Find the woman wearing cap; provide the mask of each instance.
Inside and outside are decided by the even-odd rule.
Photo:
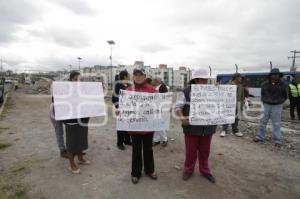
[[[185,157],[184,170],[182,178],[186,181],[192,176],[197,159],[197,155],[198,153],[199,167],[200,173],[207,179],[211,182],[215,184],[215,179],[211,173],[208,164],[208,160],[210,152],[210,148],[212,136],[216,131],[216,125],[206,126],[194,125],[190,125],[188,117],[189,117],[190,105],[191,84],[207,84],[210,77],[207,71],[202,69],[199,69],[193,72],[191,80],[188,87],[184,89],[180,96],[179,94],[176,102],[176,112],[182,122],[182,126],[185,140]]]
[[[132,140],[132,166],[131,177],[132,183],[136,184],[138,183],[142,173],[143,163],[144,161],[144,173],[152,179],[155,180],[157,179],[157,175],[154,168],[154,160],[152,147],[153,133],[155,132],[128,132],[131,136]],[[146,82],[146,75],[144,69],[135,69],[133,72],[133,81],[135,83],[126,90],[138,92],[156,93],[155,88]],[[143,152],[143,157],[142,155]]]
[[[89,118],[77,118],[79,119],[74,119],[66,120],[62,121],[65,123],[66,131],[66,142],[67,150],[69,158],[70,166],[69,168],[72,173],[76,174],[80,173],[80,170],[76,164],[74,159],[75,159],[76,154],[78,158],[78,163],[82,165],[89,165],[90,161],[83,158],[84,153],[82,152],[88,148],[88,129],[87,125],[88,125]],[[80,73],[76,71],[73,71],[70,75],[69,81],[80,81]]]

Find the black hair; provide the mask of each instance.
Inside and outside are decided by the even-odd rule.
[[[167,88],[166,84],[162,83],[159,88],[159,93],[167,93],[168,92],[168,88]]]
[[[149,85],[150,84],[152,83],[152,79],[151,78],[147,78],[146,81]]]
[[[126,76],[127,78],[129,74],[126,70],[122,71],[121,71],[119,75],[120,80],[124,80]]]
[[[81,72],[76,71],[72,71],[70,74],[69,79],[69,81],[72,81],[73,78],[81,74],[79,73]]]

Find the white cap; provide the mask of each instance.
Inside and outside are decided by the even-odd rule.
[[[196,69],[198,70],[194,70],[192,73],[191,81],[192,80],[197,78],[206,79],[210,79],[212,78],[209,73],[206,69]]]

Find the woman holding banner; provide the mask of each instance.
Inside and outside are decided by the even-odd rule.
[[[62,121],[65,123],[66,129],[66,143],[69,161],[70,163],[70,171],[75,174],[79,174],[80,170],[76,164],[74,159],[77,154],[78,158],[79,164],[84,165],[88,165],[92,163],[88,160],[83,159],[83,151],[87,149],[88,147],[88,126],[89,118],[77,118],[79,119],[74,119],[66,120]],[[70,75],[69,81],[80,81],[80,73],[76,71],[72,71]]]
[[[153,155],[152,144],[153,136],[154,132],[128,132],[131,136],[132,140],[132,170],[131,174],[132,178],[131,178],[133,185],[138,183],[142,173],[143,163],[144,161],[144,173],[152,179],[155,180],[157,179],[157,175],[154,168],[154,159]],[[135,83],[126,90],[138,92],[156,93],[155,88],[146,82],[146,72],[142,69],[135,69],[133,72],[133,81]],[[143,152],[143,157],[142,155]]]
[[[207,179],[211,182],[215,184],[215,179],[211,173],[208,164],[208,160],[210,152],[210,148],[212,136],[216,131],[216,126],[214,125],[207,126],[193,125],[193,126],[189,124],[189,120],[191,88],[191,84],[207,84],[210,78],[209,73],[203,69],[199,69],[194,71],[188,87],[184,89],[180,96],[178,95],[176,103],[176,114],[179,116],[182,123],[183,132],[185,136],[185,155],[184,172],[182,178],[186,181],[192,176],[197,159],[198,154],[199,167],[200,173]]]

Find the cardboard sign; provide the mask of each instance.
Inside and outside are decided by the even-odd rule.
[[[55,119],[58,120],[74,119],[78,118],[93,117],[102,116],[106,115],[106,107],[104,99],[103,88],[101,82],[53,82],[53,93],[54,101]]]
[[[172,99],[172,93],[149,93],[129,91],[121,90],[119,98],[119,110],[120,112],[117,119],[117,130],[130,131],[146,131],[148,132],[153,131],[168,130],[170,123],[170,114]]]
[[[237,87],[234,85],[217,85],[219,86],[211,85],[197,85],[193,84],[191,88],[191,99],[190,106],[189,121],[191,125],[212,125],[229,124],[234,123],[235,119],[236,109],[236,93]]]

